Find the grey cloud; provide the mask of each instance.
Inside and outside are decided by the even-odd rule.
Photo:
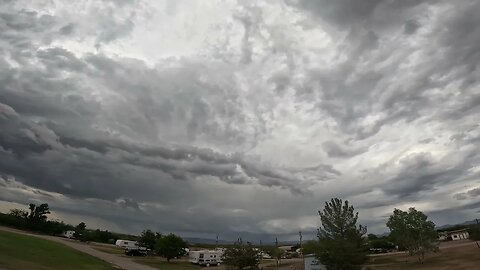
[[[419,143],[426,144],[428,144],[436,141],[435,140],[434,138],[425,138],[427,139],[420,140]]]
[[[304,9],[310,12],[314,17],[327,22],[335,28],[346,29],[358,29],[362,28],[371,29],[376,31],[383,32],[387,29],[390,30],[401,27],[405,23],[412,21],[411,17],[416,15],[415,10],[430,2],[430,1],[411,0],[407,1],[396,1],[374,0],[361,1],[349,0],[331,1],[323,0],[319,1],[311,0],[300,0],[296,5],[300,8]]]
[[[452,181],[462,174],[465,167],[467,168],[471,166],[465,158],[465,164],[461,164],[457,166],[453,166],[445,168],[439,165],[433,160],[431,155],[427,153],[420,153],[403,158],[401,161],[402,166],[401,171],[393,178],[389,180],[387,185],[382,188],[387,194],[397,196],[400,198],[415,198],[423,192],[431,191],[440,186]]]
[[[134,27],[134,26],[133,22],[127,19],[123,22],[115,22],[113,23],[114,27],[107,28],[107,30],[101,32],[98,37],[97,40],[97,45],[95,46],[100,46],[101,43],[107,43],[117,39],[125,36],[131,32]]]
[[[71,35],[75,30],[75,25],[72,23],[70,23],[64,26],[59,29],[59,33],[62,35]]]
[[[134,209],[139,209],[139,206],[137,201],[127,198],[119,198],[121,199],[117,199],[117,203],[122,207],[125,208],[130,207]]]
[[[401,121],[412,122],[418,119],[431,108],[440,103],[444,104],[430,119],[437,121],[442,121],[447,118],[453,120],[478,114],[478,98],[474,95],[478,76],[475,70],[477,50],[475,46],[476,32],[472,27],[476,24],[476,17],[470,14],[480,7],[477,3],[466,1],[459,7],[455,8],[447,2],[414,1],[299,1],[297,6],[308,10],[314,17],[327,22],[347,33],[347,41],[341,51],[349,56],[346,60],[333,69],[318,68],[310,70],[310,78],[296,91],[301,100],[318,100],[318,108],[338,123],[340,129],[345,133],[352,134],[353,139],[362,140],[375,135],[384,127]],[[453,9],[447,18],[436,21],[439,25],[434,25],[431,33],[427,33],[427,38],[432,40],[433,46],[421,49],[432,55],[439,51],[444,51],[441,62],[435,65],[423,65],[417,70],[418,74],[408,83],[396,86],[395,82],[398,78],[390,77],[391,74],[405,72],[398,69],[398,65],[385,67],[381,69],[365,69],[365,63],[375,58],[388,59],[392,51],[400,51],[394,42],[390,44],[388,34],[399,29],[411,33],[417,30],[429,8],[436,5]],[[464,82],[458,91],[466,94],[455,99],[433,97],[428,92],[434,89],[444,87],[458,79]],[[360,123],[371,115],[383,115],[374,122],[366,125]],[[447,80],[431,79],[447,76]],[[413,40],[416,37],[406,37]]]
[[[404,33],[407,34],[413,34],[420,28],[420,24],[415,20],[408,20],[404,25]]]
[[[326,152],[330,157],[343,158],[353,157],[366,151],[366,149],[356,149],[351,146],[345,145],[347,146],[341,146],[336,143],[332,141],[328,141],[323,143],[323,147]]]
[[[474,188],[467,191],[468,192],[456,193],[454,196],[455,199],[460,200],[465,200],[469,198],[474,198],[479,196],[480,194],[480,188]]]
[[[86,187],[80,187],[82,180],[69,174],[91,175],[84,180],[89,184],[96,182],[110,184],[117,176],[106,168],[115,163],[150,170],[157,170],[169,179],[192,180],[198,175],[209,175],[230,183],[243,184],[257,183],[264,186],[285,188],[297,193],[304,193],[309,186],[301,187],[296,183],[304,178],[303,173],[279,168],[270,168],[265,164],[261,167],[248,161],[249,156],[219,154],[207,149],[199,149],[195,147],[175,147],[171,149],[147,145],[138,147],[133,143],[126,143],[87,127],[97,120],[95,114],[100,108],[96,101],[86,100],[80,95],[73,94],[74,90],[78,90],[73,83],[77,75],[83,71],[93,77],[100,76],[87,67],[93,65],[103,71],[101,79],[107,79],[106,84],[113,82],[111,78],[117,78],[116,86],[122,80],[122,69],[137,72],[145,69],[155,77],[162,76],[146,69],[141,63],[133,62],[122,63],[101,56],[92,56],[80,60],[64,49],[50,49],[37,52],[37,59],[45,65],[48,77],[58,77],[61,71],[69,70],[76,71],[59,83],[46,79],[41,75],[31,72],[31,76],[21,76],[22,80],[14,82],[7,80],[0,95],[0,100],[13,108],[21,115],[34,115],[41,120],[41,124],[35,124],[26,119],[14,123],[6,122],[7,128],[12,134],[7,133],[2,136],[3,147],[14,152],[2,165],[6,172],[18,175],[30,184],[42,183],[41,188],[49,189],[46,183],[52,183],[53,190],[79,196],[83,191],[88,196],[99,197],[106,196],[110,198],[124,195],[120,194],[102,195],[101,189],[94,191]],[[73,166],[68,158],[57,164],[59,168],[48,171],[42,171],[48,159],[56,159],[61,153],[91,159],[86,162],[76,161],[76,169],[66,170]],[[148,111],[135,111],[138,117],[145,117],[145,124],[139,125],[143,120],[128,121],[133,125],[129,131],[132,136],[139,134],[134,130],[152,131],[152,137],[155,133],[151,126]],[[24,171],[17,166],[9,167],[15,160],[15,155],[24,155],[33,150],[42,156],[29,157],[22,163],[29,164],[31,169]],[[216,126],[200,125],[194,126],[186,125],[187,134],[201,134]],[[192,111],[190,123],[202,121],[204,111]],[[41,130],[45,130],[54,137],[41,141],[34,140]],[[146,99],[140,101],[137,108],[147,109],[157,104],[145,105]],[[141,88],[148,95],[154,90],[146,83]],[[24,89],[28,87],[33,90],[35,95],[27,94]],[[166,120],[165,124],[179,126],[176,122],[170,123]],[[25,134],[18,136],[18,130],[25,130]],[[180,117],[185,117],[184,111],[178,111]],[[26,126],[22,129],[15,128],[11,125]],[[192,97],[188,97],[189,102],[196,102]],[[95,136],[104,136],[99,141]],[[77,123],[72,130],[71,123]],[[325,174],[324,179],[331,178]],[[82,134],[87,137],[81,140]],[[133,83],[130,76],[129,84]],[[65,87],[70,92],[64,92]],[[145,155],[153,157],[148,159]],[[107,178],[112,180],[100,180]],[[193,110],[198,107],[194,105]]]
[[[301,23],[284,18],[292,29],[268,25],[272,15],[264,7],[277,2],[235,8],[228,23],[237,24],[240,35],[228,41],[222,57],[190,55],[165,59],[146,65],[145,60],[125,57],[120,51],[140,25],[137,16],[152,16],[133,1],[98,2],[83,14],[43,15],[33,7],[23,10],[4,1],[0,16],[0,175],[14,178],[16,182],[0,182],[1,199],[20,202],[42,200],[50,202],[58,211],[112,221],[128,231],[139,231],[150,225],[154,229],[206,234],[220,232],[235,238],[240,233],[255,236],[270,232],[264,227],[271,221],[314,215],[324,200],[339,196],[354,196],[361,209],[383,208],[403,202],[418,201],[451,184],[474,186],[477,176],[472,168],[480,164],[478,122],[479,107],[478,88],[478,5],[475,1],[452,4],[446,1],[311,1],[303,0],[277,9],[297,7],[296,19],[310,25],[312,33],[298,27]],[[453,195],[457,200],[476,200],[477,189]],[[305,37],[321,31],[322,43]],[[449,15],[432,13],[432,11],[450,10]],[[372,191],[385,199],[365,195]],[[330,48],[322,49],[323,39]],[[103,15],[117,10],[111,17]],[[464,208],[476,208],[475,203]]]

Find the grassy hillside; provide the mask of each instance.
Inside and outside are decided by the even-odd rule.
[[[26,269],[33,270],[54,270],[58,269],[67,270],[110,270],[117,269],[104,262],[91,256],[72,249],[61,244],[33,237],[8,232],[0,231],[0,268],[12,270],[22,270]]]

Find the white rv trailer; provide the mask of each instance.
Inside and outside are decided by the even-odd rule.
[[[115,245],[122,248],[126,249],[127,248],[137,248],[139,246],[137,241],[128,240],[124,240],[120,239],[116,241]]]
[[[196,264],[208,266],[219,265],[224,261],[222,260],[223,254],[223,250],[200,250],[198,251],[190,251],[189,254],[189,262]]]
[[[62,235],[63,237],[70,238],[70,239],[74,238],[75,231],[71,230],[67,230],[69,231],[65,231]]]

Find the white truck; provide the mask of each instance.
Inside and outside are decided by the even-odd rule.
[[[207,266],[207,267],[216,265],[217,266],[218,266],[224,261],[222,260],[223,256],[223,250],[217,250],[208,250],[190,251],[189,254],[189,262],[200,265]]]

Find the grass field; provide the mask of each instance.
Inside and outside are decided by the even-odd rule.
[[[371,258],[370,264],[368,265],[368,269],[375,270],[417,269],[428,270],[455,270],[476,269],[480,269],[480,249],[473,243],[466,246],[463,246],[440,249],[440,252],[427,255],[423,265],[419,264],[416,257],[412,257],[405,254],[401,254],[375,257]]]
[[[107,253],[119,255],[124,255],[124,250],[120,248],[113,246],[111,247],[107,246],[95,245],[91,245],[91,247],[97,250]]]
[[[12,270],[54,270],[58,269],[67,270],[110,270],[117,269],[103,261],[91,256],[72,249],[61,244],[33,237],[8,232],[0,231],[0,268]]]
[[[202,267],[197,265],[192,264],[187,261],[182,261],[172,260],[171,262],[167,262],[165,259],[158,257],[150,256],[146,256],[148,257],[134,259],[136,260],[133,261],[143,264],[148,265],[155,268],[163,270],[198,270],[202,269]],[[218,270],[218,268],[213,268],[211,269],[216,269]]]

